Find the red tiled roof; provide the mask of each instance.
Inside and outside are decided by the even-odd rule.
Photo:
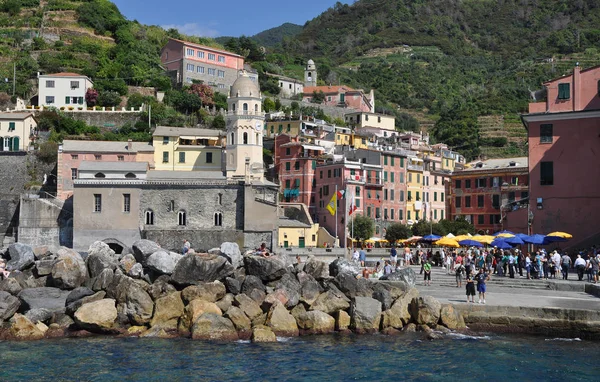
[[[351,88],[344,85],[339,85],[341,86],[314,86],[304,87],[304,94],[311,94],[316,91],[317,92],[321,91],[324,93],[334,93],[349,92],[356,91],[356,90]]]
[[[228,51],[212,47],[194,43],[186,41],[173,38],[168,39],[174,41],[176,41],[189,46],[208,50],[233,56],[237,57],[244,58],[244,57],[235,53]]]
[[[59,72],[61,73],[45,74],[45,76],[67,77],[88,77],[84,75],[76,73],[68,72]]]

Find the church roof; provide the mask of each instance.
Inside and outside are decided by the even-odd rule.
[[[250,79],[246,73],[241,73],[240,75],[233,84],[231,88],[230,97],[253,97],[257,98],[260,96],[260,92],[258,88],[256,83]]]
[[[186,136],[203,137],[212,138],[225,136],[225,132],[221,130],[202,128],[171,127],[167,126],[157,126],[152,136]]]

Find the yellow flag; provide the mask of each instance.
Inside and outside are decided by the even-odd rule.
[[[337,193],[334,193],[330,201],[326,207],[329,212],[330,212],[332,216],[335,215],[337,207]]]

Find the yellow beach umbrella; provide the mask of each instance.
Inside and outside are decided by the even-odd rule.
[[[454,238],[455,241],[459,242],[459,241],[471,239],[471,235],[459,235]]]
[[[495,236],[498,238],[498,237],[501,238],[511,238],[516,236],[514,234],[506,233],[502,233]]]
[[[546,235],[546,236],[559,237],[566,239],[570,239],[573,237],[572,235],[565,232],[556,231],[558,232],[553,232]]]
[[[471,239],[479,242],[483,244],[491,244],[495,239],[495,237],[490,235],[476,235],[471,238]]]
[[[451,247],[456,248],[460,247],[460,246],[456,240],[452,238],[445,237],[439,240],[434,243],[435,245]]]

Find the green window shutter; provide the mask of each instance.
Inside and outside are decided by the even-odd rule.
[[[437,201],[437,192],[434,192],[434,202]]]
[[[84,97],[79,97],[78,101],[80,102],[77,102],[81,105],[83,105],[84,101]]]
[[[70,104],[70,97],[66,96],[68,97],[65,97],[65,104]]]
[[[286,162],[285,167],[286,171],[290,171],[291,167],[291,166],[290,162]]]
[[[442,193],[444,192],[440,193],[441,197],[441,200],[443,203],[444,199],[444,193]]]
[[[384,172],[384,182],[387,182],[388,176],[387,177],[388,173],[386,172]]]
[[[400,160],[400,167],[403,168],[404,166],[404,158],[401,157]]]
[[[312,163],[312,168],[313,170],[316,169],[317,162],[315,161],[317,160],[313,160]]]
[[[391,172],[390,175],[390,180],[393,184],[394,182],[394,172]],[[392,159],[393,161],[393,158]],[[392,164],[393,166],[393,163]]]
[[[166,151],[164,151],[163,154],[163,162],[168,162],[169,160],[169,153]]]
[[[15,129],[15,122],[9,122],[9,131],[14,131]]]
[[[570,99],[570,84],[568,83],[562,83],[558,85],[558,98],[561,99]]]
[[[394,166],[395,164],[394,157],[391,157],[391,166]]]
[[[286,180],[285,183],[285,188],[288,189],[290,188],[290,180]]]
[[[300,179],[296,179],[295,182],[295,187],[298,188],[300,187]]]
[[[384,156],[384,165],[388,165],[388,157],[386,156]]]
[[[12,145],[13,151],[19,151],[19,137],[13,137],[12,140]]]

